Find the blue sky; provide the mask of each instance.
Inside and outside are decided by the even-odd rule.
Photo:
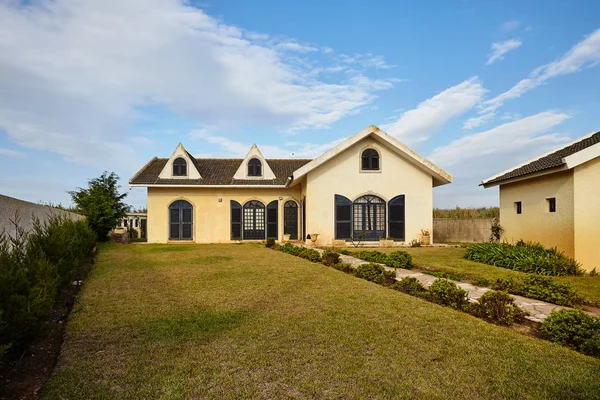
[[[0,169],[0,193],[28,200],[69,204],[68,191],[107,170],[119,173],[125,191],[128,179],[153,156],[168,157],[180,141],[195,156],[243,157],[255,141],[267,157],[314,157],[372,123],[379,126],[454,175],[454,183],[434,190],[434,204],[439,207],[497,205],[497,190],[478,187],[480,181],[514,165],[587,134],[600,130],[600,21],[600,3],[595,1],[561,2],[512,1],[328,2],[223,1],[183,2],[174,0],[32,1],[0,1]],[[145,190],[131,189],[128,202],[139,207],[145,205]]]

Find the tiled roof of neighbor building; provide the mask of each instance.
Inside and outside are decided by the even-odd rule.
[[[583,150],[593,145],[600,143],[600,131],[594,134],[586,137],[581,140],[564,147],[556,151],[541,157],[526,164],[518,167],[501,175],[483,182],[482,185],[488,185],[523,176],[533,173],[547,170],[565,165],[564,158]]]
[[[160,179],[159,175],[169,159],[167,158],[156,158],[152,160],[144,167],[131,179],[130,184],[151,185],[246,185],[272,185],[276,186],[281,185],[285,185],[289,176],[296,170],[311,161],[310,159],[268,159],[266,160],[276,177],[275,179],[263,180],[265,179],[252,179],[242,180],[233,178],[243,159],[239,158],[234,159],[214,158],[195,158],[190,156],[199,172],[202,179]]]

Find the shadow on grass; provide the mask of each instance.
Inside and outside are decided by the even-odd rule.
[[[178,340],[203,340],[208,341],[215,337],[219,334],[230,330],[242,325],[244,321],[251,313],[246,310],[206,310],[194,316],[174,316],[152,319],[148,321],[141,329],[141,336],[151,341]]]

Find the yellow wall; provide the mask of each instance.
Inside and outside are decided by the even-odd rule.
[[[600,185],[600,158],[593,160],[576,167],[574,171],[574,185],[575,211],[574,215],[575,223],[575,259],[581,263],[583,268],[590,271],[594,268],[600,271]]]
[[[235,200],[243,206],[249,200],[260,200],[265,206],[273,200],[279,200],[278,214],[278,234],[280,240],[283,234],[283,206],[287,200],[293,199],[300,205],[300,187],[288,188],[264,188],[176,188],[148,187],[148,242],[159,243],[166,243],[168,239],[169,205],[176,200],[185,200],[191,203],[193,207],[193,242],[200,243],[229,242],[231,235],[230,212],[230,200]],[[300,206],[298,209],[299,222],[301,217]],[[300,221],[297,226],[300,228]]]
[[[514,242],[520,239],[527,241],[537,241],[548,247],[557,247],[571,258],[575,255],[574,242],[574,200],[573,177],[572,171],[566,171],[508,184],[500,186],[500,223],[505,230],[502,236],[510,242]],[[548,212],[547,198],[556,197],[556,213]],[[514,202],[522,201],[522,214],[517,215]]]
[[[432,176],[419,169],[371,138],[368,138],[356,144],[314,170],[308,173],[306,185],[307,213],[307,233],[319,233],[318,244],[324,245],[330,244],[334,237],[335,227],[335,213],[334,198],[335,194],[343,195],[352,201],[365,194],[377,195],[387,202],[397,195],[405,194],[405,236],[406,242],[419,238],[420,229],[432,229]],[[366,147],[373,147],[380,152],[380,172],[361,171],[360,155]]]

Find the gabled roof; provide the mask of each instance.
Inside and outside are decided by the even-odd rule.
[[[425,172],[431,175],[433,179],[433,187],[451,183],[452,181],[452,176],[422,156],[376,126],[371,125],[352,136],[329,151],[313,160],[300,168],[293,173],[293,178],[292,182],[294,182],[349,148],[363,139],[370,136],[382,143],[406,160]]]
[[[234,175],[234,179],[239,180],[247,179],[248,180],[262,180],[262,181],[275,179],[276,176],[270,167],[268,161],[264,157],[256,144],[254,144],[251,148],[244,159],[243,159]],[[262,168],[262,176],[250,177],[248,175],[248,162],[254,158],[260,160]]]
[[[483,181],[480,185],[486,188],[513,181],[527,179],[541,175],[557,172],[569,169],[594,158],[600,156],[600,131],[586,136],[536,158],[525,162],[510,169],[502,172]]]
[[[284,186],[294,171],[311,161],[308,159],[266,159],[276,178],[268,180],[244,179],[234,179],[234,176],[240,165],[243,159],[239,158],[192,158],[194,164],[203,179],[162,179],[158,176],[168,162],[169,158],[157,158],[155,157],[138,172],[129,182],[131,186],[153,186],[157,185],[174,186],[180,185],[185,186]]]

